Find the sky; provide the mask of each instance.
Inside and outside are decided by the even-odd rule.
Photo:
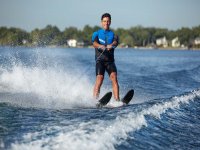
[[[100,19],[102,14],[106,12],[110,13],[112,17],[112,22],[111,27],[115,29],[120,28],[128,29],[128,28],[140,25],[144,27],[151,27],[166,28],[170,30],[175,30],[179,29],[183,27],[187,27],[191,28],[200,25],[200,0],[0,0],[0,26],[15,27],[23,29],[27,31],[31,31],[37,28],[41,29],[47,27],[45,26],[50,25],[57,26],[62,32],[66,27],[70,27],[72,26],[82,30],[85,25],[95,26],[96,25],[100,26]]]

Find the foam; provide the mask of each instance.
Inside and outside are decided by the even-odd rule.
[[[144,116],[149,115],[159,119],[160,115],[166,112],[167,109],[174,109],[179,108],[181,104],[187,104],[196,97],[200,97],[200,90],[196,90],[186,95],[178,96],[172,98],[168,101],[164,102],[160,104],[155,104],[138,112],[130,112],[118,114],[116,118],[111,120],[102,120],[92,119],[88,122],[82,122],[79,124],[75,124],[64,127],[57,127],[58,134],[54,136],[44,136],[53,129],[47,127],[47,129],[42,132],[29,133],[24,136],[24,142],[20,143],[16,143],[12,144],[11,149],[16,150],[24,149],[31,150],[31,149],[38,150],[55,149],[53,150],[63,149],[78,150],[76,149],[101,150],[101,149],[108,150],[114,150],[116,145],[120,145],[125,139],[130,138],[129,133],[133,132],[149,125]],[[38,136],[43,138],[37,139]]]
[[[141,112],[145,115],[150,115],[155,117],[160,118],[160,116],[163,112],[164,114],[166,110],[170,108],[172,109],[179,108],[179,107],[181,103],[186,104],[188,104],[190,100],[194,100],[195,97],[200,97],[200,90],[195,90],[190,93],[186,95],[178,96],[173,97],[171,100],[171,101],[166,102],[162,104],[156,104],[154,105],[150,108],[146,110],[144,110]]]
[[[113,98],[111,98],[110,102],[105,106],[109,108],[119,107],[123,106],[123,102],[119,101],[117,101]]]

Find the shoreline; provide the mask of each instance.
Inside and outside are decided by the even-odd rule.
[[[145,50],[173,50],[171,51],[176,50],[181,50],[179,51],[189,50],[196,51],[200,51],[200,48],[183,48],[177,47],[179,48],[168,47],[164,48],[162,47],[156,48],[158,47],[153,48],[155,47],[117,47],[117,49],[130,49]],[[18,46],[4,45],[0,45],[0,47],[6,47],[15,48],[19,47],[26,48],[67,48],[65,49],[69,48],[76,49],[82,48],[86,48],[93,49],[93,46],[77,47],[61,46],[57,46],[53,45],[49,46],[28,46],[22,45],[24,46]]]
[[[179,48],[167,47],[165,48],[161,47],[157,48],[145,47],[138,47],[133,49],[149,50],[153,49],[156,50],[173,50],[171,51],[176,50],[182,50],[180,51],[185,50],[198,50],[196,51],[200,50],[200,48],[183,48],[177,47]]]

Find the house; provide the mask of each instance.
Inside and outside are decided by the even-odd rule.
[[[197,37],[194,41],[195,46],[196,45],[200,45],[200,37]]]
[[[168,42],[165,36],[156,40],[156,45],[160,47],[163,46],[164,47],[168,47]]]
[[[25,39],[23,39],[22,42],[24,45],[27,44],[28,41]]]
[[[177,37],[173,39],[172,42],[172,47],[180,47],[180,42],[178,37]]]
[[[67,43],[69,47],[77,47],[77,40],[73,39],[69,39],[68,41],[67,39]]]

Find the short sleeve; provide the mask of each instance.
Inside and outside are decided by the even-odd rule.
[[[117,43],[118,45],[119,41],[119,37],[116,35],[114,35],[114,41],[118,42]]]
[[[94,32],[92,36],[92,42],[93,44],[94,40],[95,42],[98,37],[98,32]]]

